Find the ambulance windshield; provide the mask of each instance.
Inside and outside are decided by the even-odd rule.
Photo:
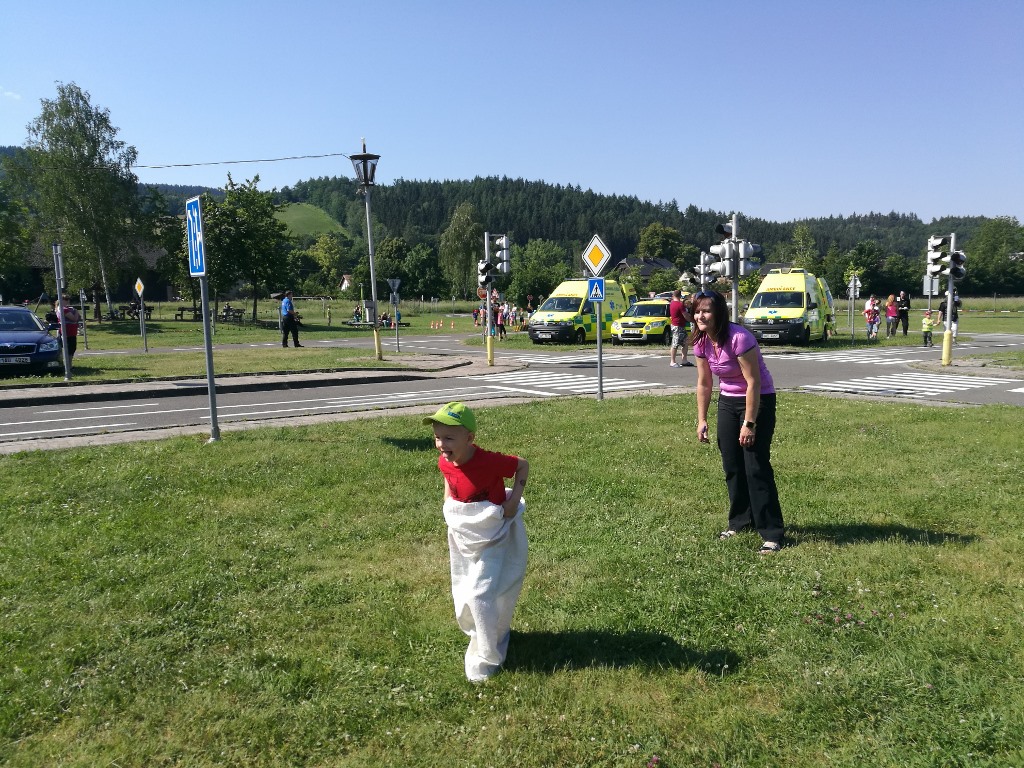
[[[786,309],[803,308],[803,302],[804,294],[799,291],[771,291],[767,292],[761,292],[756,295],[750,306],[751,309]]]
[[[555,296],[551,296],[540,306],[540,311],[555,312],[577,312],[581,303],[581,297]]]

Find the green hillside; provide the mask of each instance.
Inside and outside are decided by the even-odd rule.
[[[277,214],[278,218],[286,224],[292,236],[315,236],[322,233],[331,232],[346,232],[339,222],[332,218],[322,209],[314,205],[306,203],[290,203]]]

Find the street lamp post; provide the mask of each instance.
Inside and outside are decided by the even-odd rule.
[[[366,153],[365,138],[362,143],[362,152],[350,157],[360,186],[360,190],[364,195],[365,201],[371,287],[371,294],[372,308],[371,317],[374,339],[375,356],[377,360],[382,360],[382,351],[377,312],[377,287],[375,274],[374,249],[371,215],[371,189],[374,184],[374,178],[379,155]]]

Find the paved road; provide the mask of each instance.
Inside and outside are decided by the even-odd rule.
[[[352,371],[340,373],[218,378],[217,415],[221,431],[269,423],[306,423],[327,419],[350,418],[392,409],[416,407],[424,411],[449,400],[484,402],[596,394],[598,386],[596,349],[565,352],[545,349],[507,350],[496,344],[494,367],[487,366],[484,349],[464,346],[461,336],[435,335],[401,339],[402,353],[413,353],[414,371]],[[98,435],[109,441],[210,431],[210,409],[205,380],[193,381],[98,385],[27,391],[6,390],[0,416],[0,452],[97,442]],[[955,368],[939,368],[940,350],[909,347],[843,350],[839,343],[832,350],[791,353],[764,352],[779,389],[971,404],[997,402],[1024,405],[1024,376],[968,374]],[[694,368],[669,369],[666,350],[659,348],[622,348],[604,344],[602,390],[610,398],[622,393],[683,391],[696,385]],[[972,352],[1024,347],[1024,336],[989,336],[958,347],[954,357]],[[384,340],[386,352],[394,347],[394,338]]]

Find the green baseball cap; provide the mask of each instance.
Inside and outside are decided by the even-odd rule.
[[[449,402],[432,415],[423,419],[423,424],[439,423],[451,426],[463,426],[471,432],[476,432],[476,421],[473,412],[461,402]]]

